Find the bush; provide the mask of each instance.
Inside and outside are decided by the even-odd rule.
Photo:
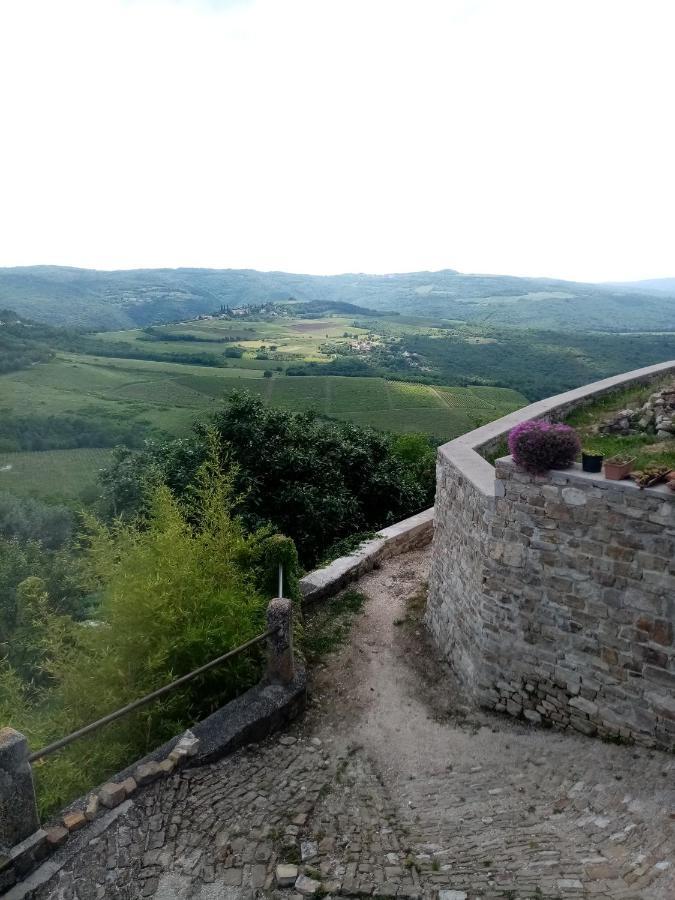
[[[0,653],[0,716],[27,735],[33,750],[187,673],[264,631],[267,601],[276,593],[279,562],[284,566],[285,594],[299,599],[297,556],[293,542],[266,529],[247,534],[240,520],[232,514],[234,468],[223,473],[213,440],[207,440],[205,460],[181,502],[163,485],[151,489],[146,519],[137,523],[115,522],[108,527],[86,517],[86,557],[98,589],[98,604],[89,621],[77,624],[70,616],[59,615],[44,580],[28,576],[16,589],[13,653],[5,659]],[[221,665],[188,684],[38,764],[35,770],[41,813],[49,812],[139,757],[243,691],[258,679],[263,666],[264,648],[257,647]]]
[[[515,462],[526,471],[535,474],[540,474],[552,469],[562,469],[570,467],[581,450],[579,439],[573,428],[563,424],[553,424],[538,420],[523,422],[510,431],[508,442],[509,450]]]
[[[143,512],[144,498],[153,484],[165,483],[176,497],[184,498],[189,506],[188,488],[205,456],[209,434],[215,433],[222,456],[235,464],[234,489],[236,508],[249,532],[268,525],[294,540],[301,563],[311,569],[335,542],[359,532],[377,531],[426,508],[433,499],[434,472],[432,447],[417,438],[403,439],[347,423],[322,420],[312,413],[296,413],[266,407],[262,400],[245,393],[233,392],[227,406],[213,417],[211,426],[196,425],[192,437],[156,444],[149,443],[143,452],[119,451],[103,477],[106,512],[128,518]]]

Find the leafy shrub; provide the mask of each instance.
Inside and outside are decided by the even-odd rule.
[[[298,596],[298,568],[294,545],[266,528],[247,534],[241,521],[232,514],[234,468],[224,471],[212,440],[207,443],[205,460],[181,502],[163,484],[152,489],[144,521],[106,525],[87,519],[87,561],[97,584],[99,601],[90,621],[81,623],[59,614],[41,579],[28,577],[17,589],[14,628],[20,636],[13,658],[0,656],[0,712],[4,722],[26,733],[34,750],[197,668],[265,630],[265,612],[279,563],[283,562],[287,592]],[[199,677],[187,685],[35,766],[40,809],[45,813],[86,790],[243,691],[260,677],[265,646],[258,646]],[[39,681],[30,675],[37,670],[41,676]]]
[[[140,511],[148,484],[165,482],[176,496],[184,497],[205,455],[209,434],[214,431],[221,451],[236,467],[234,482],[237,510],[250,531],[269,525],[294,540],[303,566],[312,568],[335,542],[358,532],[376,531],[422,510],[432,501],[434,480],[433,451],[428,443],[404,439],[347,423],[321,420],[315,413],[295,413],[266,407],[261,400],[245,392],[233,392],[226,407],[214,416],[210,426],[196,425],[194,437],[149,445],[141,452],[117,451],[112,467],[104,473],[104,501],[115,514],[131,515]]]
[[[74,516],[69,507],[50,505],[34,498],[18,498],[6,492],[0,492],[0,536],[7,539],[32,540],[39,542],[46,549],[56,549],[65,545],[71,538],[74,525]]]
[[[533,420],[520,424],[510,431],[508,442],[509,450],[515,462],[526,471],[536,475],[552,469],[562,469],[570,467],[581,449],[579,439],[573,428],[563,424],[553,424],[539,420]]]

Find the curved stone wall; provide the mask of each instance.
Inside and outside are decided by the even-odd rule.
[[[675,748],[675,648],[673,642],[675,591],[675,496],[663,487],[641,491],[631,482],[610,482],[576,468],[535,478],[518,471],[507,457],[492,467],[477,451],[497,445],[514,425],[533,418],[557,418],[604,393],[675,370],[675,360],[601,381],[529,406],[440,447],[438,455],[434,545],[426,621],[468,695],[476,703],[526,719],[667,749]]]

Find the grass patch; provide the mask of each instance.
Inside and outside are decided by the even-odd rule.
[[[361,611],[366,599],[364,595],[356,590],[350,589],[325,603],[306,618],[304,639],[303,646],[309,663],[315,662],[323,656],[336,650],[348,639],[353,618]]]
[[[672,384],[672,376],[668,376],[652,382],[631,387],[600,398],[593,403],[574,411],[566,418],[566,422],[576,428],[579,434],[583,449],[590,452],[603,454],[606,459],[617,455],[635,457],[634,469],[641,469],[649,465],[663,465],[675,469],[675,440],[661,440],[651,433],[630,435],[596,434],[595,429],[597,425],[612,418],[617,412],[628,408],[635,409],[641,407],[651,394]]]

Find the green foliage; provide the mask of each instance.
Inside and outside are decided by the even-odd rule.
[[[17,657],[0,659],[0,706],[6,722],[26,733],[33,748],[49,742],[181,676],[264,631],[270,567],[282,558],[298,583],[290,543],[266,531],[248,534],[232,513],[234,474],[222,471],[211,440],[191,488],[181,504],[163,484],[152,489],[144,523],[116,522],[108,526],[88,518],[86,560],[98,588],[98,603],[92,621],[80,624],[55,612],[53,599],[42,581],[31,577],[17,587],[14,626],[21,649]],[[42,810],[61,805],[240,692],[258,679],[263,655],[253,650],[209,672],[178,691],[36,766]]]
[[[407,434],[399,435],[393,440],[392,451],[413,472],[420,483],[428,486],[428,491],[425,502],[427,506],[433,505],[435,495],[436,465],[436,447],[434,441],[424,434],[412,432]]]
[[[557,332],[508,329],[491,327],[484,332],[486,340],[478,342],[469,341],[465,332],[428,335],[412,333],[404,337],[402,346],[409,352],[418,354],[421,362],[435,378],[446,383],[502,385],[520,391],[531,400],[543,398],[615,374],[675,357],[675,334],[586,334],[570,331]]]
[[[17,626],[19,599],[22,584],[31,579],[38,578],[43,582],[51,600],[51,607],[55,613],[70,615],[80,619],[87,611],[86,598],[89,586],[82,570],[81,558],[66,548],[55,551],[45,550],[35,541],[0,538],[0,658],[14,647],[13,635]]]
[[[39,451],[62,449],[111,447],[121,444],[133,447],[142,445],[142,437],[137,426],[117,414],[94,408],[82,410],[78,413],[41,414],[14,414],[9,410],[0,410],[0,452]]]
[[[74,514],[68,507],[60,505],[51,505],[32,498],[19,498],[6,492],[0,492],[0,537],[7,539],[30,540],[38,542],[46,549],[56,549],[64,546],[72,536],[74,524]]]
[[[627,408],[638,409],[652,393],[672,384],[672,376],[666,376],[646,384],[634,385],[619,391],[615,391],[573,411],[566,417],[566,421],[577,429],[582,441],[582,448],[588,452],[602,454],[605,458],[620,457],[635,459],[634,469],[638,470],[653,465],[661,465],[675,468],[675,440],[659,440],[654,433],[625,435],[597,433],[597,426],[613,417],[619,411]]]
[[[78,501],[89,504],[97,498],[100,490],[97,484],[99,473],[110,461],[111,451],[98,448],[71,449],[36,452],[0,453],[0,490],[22,497],[41,498],[56,504]]]
[[[304,566],[313,566],[335,542],[355,533],[380,529],[424,508],[433,490],[433,476],[413,449],[397,454],[392,436],[344,423],[323,421],[311,413],[294,414],[265,407],[261,400],[246,393],[234,392],[227,406],[213,417],[212,425],[222,450],[235,466],[235,489],[240,498],[238,507],[250,531],[269,525],[294,540]],[[184,496],[196,470],[205,458],[210,429],[198,425],[192,438],[149,446],[139,454],[118,454],[114,466],[105,474],[106,485],[124,484],[124,498],[116,495],[116,513],[134,514],[138,509],[137,500],[144,495],[144,484],[158,474],[177,496]],[[121,479],[116,473],[121,466]]]

